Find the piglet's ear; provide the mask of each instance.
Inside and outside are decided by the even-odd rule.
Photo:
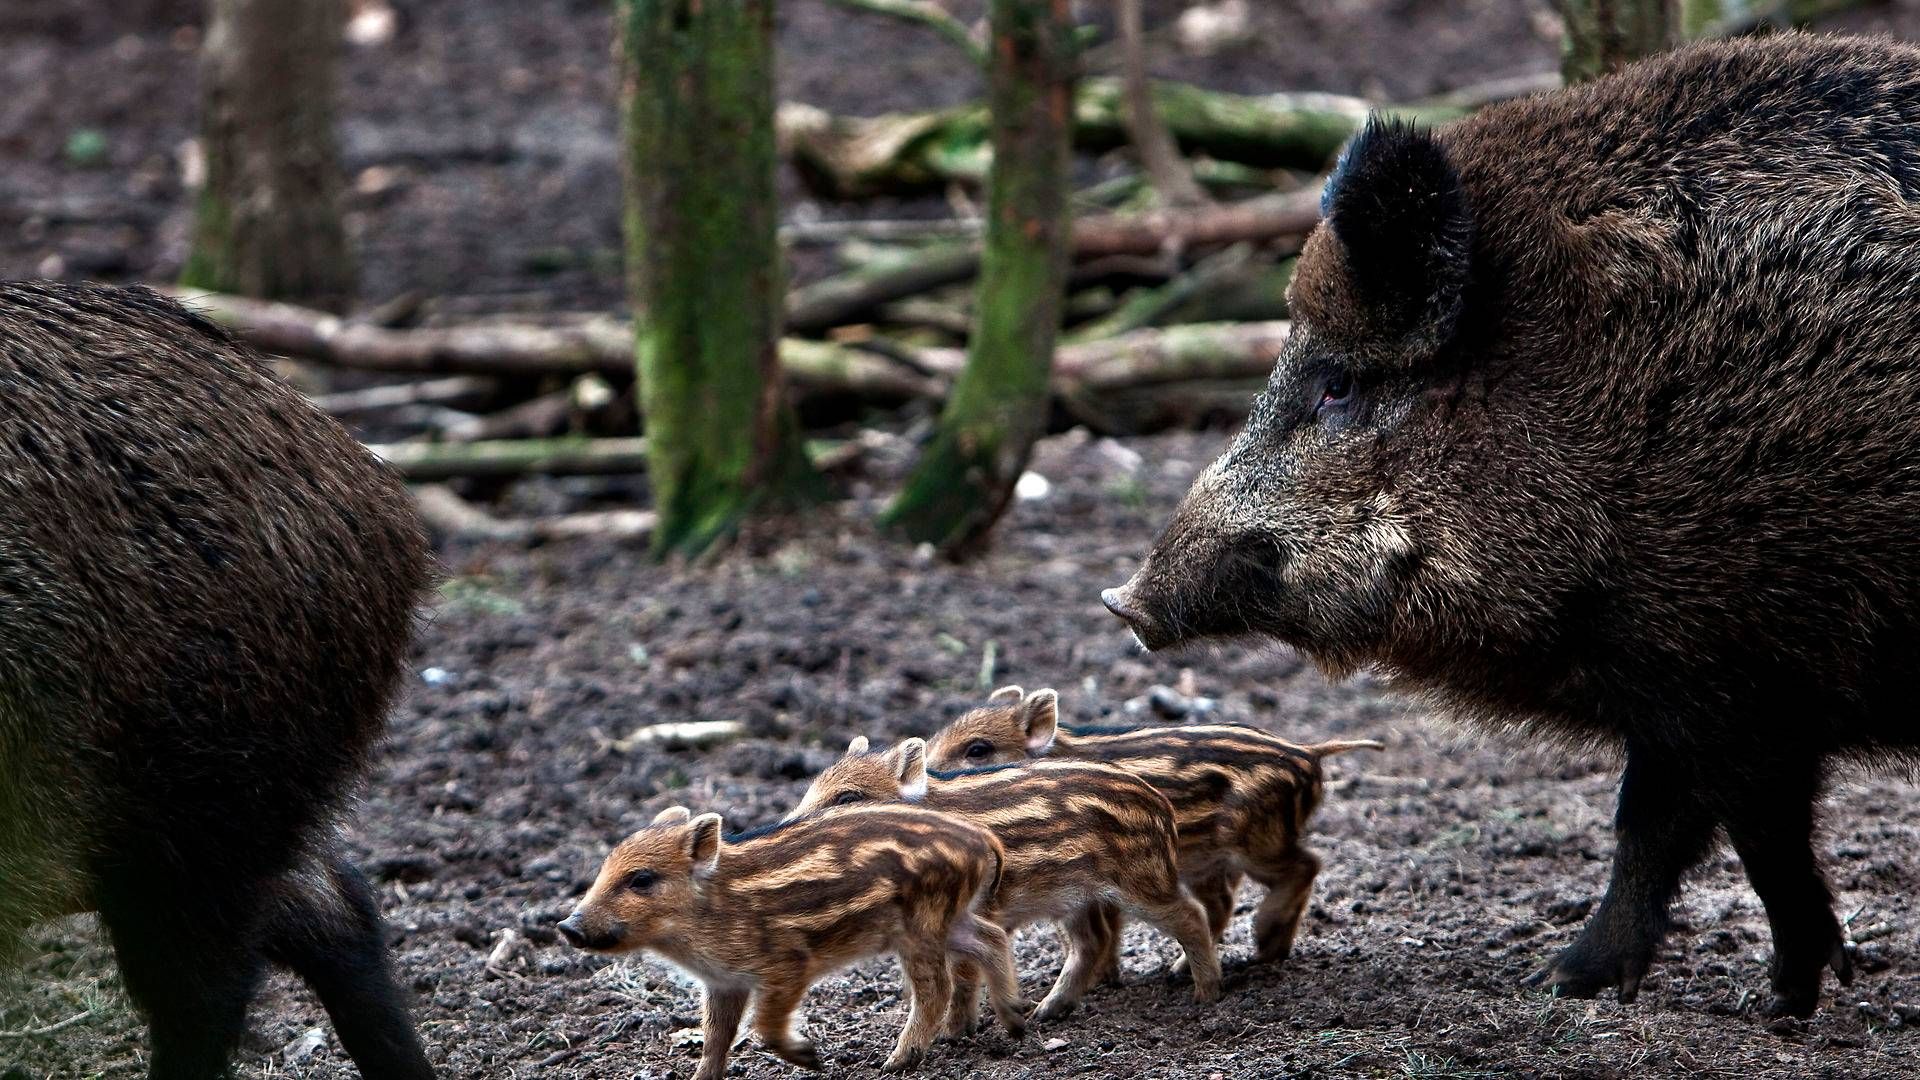
[[[926,744],[921,738],[910,738],[898,745],[892,752],[894,771],[899,784],[902,798],[915,802],[920,801],[926,794],[928,784]]]
[[[996,703],[1004,701],[1020,701],[1024,696],[1024,690],[1019,685],[1007,685],[994,690],[988,699],[988,703]]]
[[[1058,725],[1057,692],[1052,689],[1041,689],[1026,695],[1021,705],[1026,747],[1030,753],[1038,754],[1050,749],[1056,738]]]
[[[691,820],[687,840],[688,852],[692,862],[694,877],[701,878],[711,876],[717,868],[720,852],[723,827],[723,818],[718,813],[707,813]]]
[[[851,757],[867,754],[869,747],[869,740],[864,736],[856,736],[850,742],[844,756]]]
[[[683,823],[690,819],[690,812],[686,807],[677,805],[668,807],[659,812],[652,821],[652,825],[663,825]]]
[[[1469,274],[1474,228],[1465,192],[1444,148],[1426,131],[1404,121],[1375,115],[1349,144],[1329,178],[1321,200],[1327,230],[1337,242],[1344,263],[1343,290],[1353,325],[1388,343],[1422,342],[1435,346],[1450,336],[1462,305]]]

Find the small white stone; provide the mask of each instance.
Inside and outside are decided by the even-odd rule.
[[[1014,490],[1016,497],[1024,501],[1034,501],[1045,499],[1051,492],[1051,483],[1045,477],[1032,471],[1022,473],[1017,481]]]
[[[429,667],[421,671],[420,676],[423,682],[433,686],[443,685],[451,681],[453,677],[451,672],[439,667]]]
[[[326,1034],[321,1028],[310,1028],[282,1048],[281,1055],[285,1064],[291,1066],[302,1063],[326,1043]]]
[[[1055,1037],[1047,1041],[1044,1045],[1044,1051],[1051,1052],[1057,1051],[1069,1045],[1069,1041],[1061,1037]]]

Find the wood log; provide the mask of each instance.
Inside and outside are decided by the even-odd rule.
[[[413,488],[417,508],[423,521],[436,533],[460,539],[518,543],[533,543],[587,536],[603,539],[643,540],[649,538],[657,522],[657,514],[646,510],[592,511],[528,519],[502,519],[468,502],[443,485],[429,484]]]
[[[824,197],[842,199],[936,191],[954,183],[978,186],[984,181],[991,158],[985,105],[971,104],[930,112],[859,118],[834,116],[814,107],[790,103],[781,105],[777,120],[783,149],[810,188]],[[1154,108],[1182,151],[1255,166],[1323,171],[1375,105],[1362,99],[1326,94],[1238,95],[1156,80],[1151,87]],[[1082,81],[1075,97],[1073,137],[1077,148],[1098,153],[1128,144],[1126,94],[1120,79],[1090,78]],[[1419,105],[1385,110],[1429,125],[1456,118],[1467,111],[1455,107]]]
[[[407,481],[426,481],[465,477],[509,478],[530,475],[596,475],[641,473],[646,471],[646,440],[642,438],[562,438],[489,440],[462,443],[422,442],[369,445],[369,449],[393,466]]]
[[[1258,197],[1237,203],[1085,218],[1074,222],[1069,249],[1075,260],[1179,253],[1194,247],[1304,236],[1319,222],[1318,196],[1313,192]],[[870,317],[887,304],[973,278],[980,269],[980,249],[974,244],[933,247],[897,264],[862,267],[797,290],[790,297],[786,326],[789,333],[816,334]]]

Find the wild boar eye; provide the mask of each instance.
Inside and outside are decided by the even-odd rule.
[[[639,870],[630,876],[626,884],[628,889],[637,893],[643,893],[649,890],[657,881],[657,874],[650,870]]]
[[[1343,371],[1337,371],[1329,376],[1323,386],[1323,393],[1318,407],[1323,409],[1329,406],[1344,404],[1351,396],[1353,387],[1351,375]]]
[[[864,801],[865,797],[863,793],[856,791],[845,791],[834,798],[830,805],[835,806],[844,806]]]
[[[976,740],[966,748],[965,753],[966,758],[978,760],[983,759],[991,755],[993,749],[992,744],[984,740]]]

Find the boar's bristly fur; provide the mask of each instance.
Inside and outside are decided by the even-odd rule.
[[[1803,1016],[1816,1006],[1824,967],[1849,978],[1849,958],[1812,845],[1814,812],[1829,765],[1844,758],[1915,759],[1920,737],[1909,695],[1920,649],[1920,70],[1920,50],[1886,41],[1793,35],[1692,46],[1576,88],[1490,108],[1435,133],[1374,126],[1331,180],[1329,221],[1307,241],[1291,288],[1296,327],[1245,428],[1193,487],[1130,583],[1102,597],[1149,648],[1206,637],[1267,636],[1294,644],[1336,674],[1368,665],[1455,715],[1625,754],[1612,882],[1583,934],[1542,976],[1563,993],[1634,995],[1664,934],[1679,881],[1724,831],[1766,907],[1774,938],[1772,1011]]]
[[[96,910],[112,942],[127,992],[150,1021],[153,1080],[211,1080],[224,1074],[265,963],[282,964],[312,986],[364,1076],[416,1080],[433,1076],[385,957],[384,937],[367,884],[338,856],[335,820],[384,723],[431,570],[423,535],[400,481],[339,425],[274,377],[264,360],[197,316],[149,291],[46,283],[0,284],[0,943],[40,918]]]

